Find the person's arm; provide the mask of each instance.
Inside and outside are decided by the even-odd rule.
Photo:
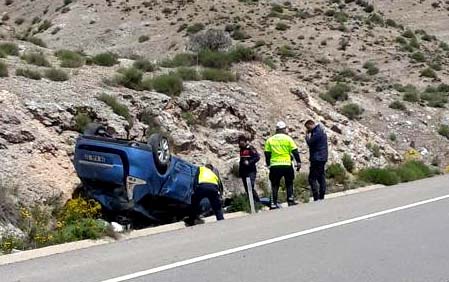
[[[271,148],[269,140],[267,140],[264,147],[264,152],[266,164],[267,167],[270,167],[271,157]]]
[[[250,166],[251,165],[255,164],[260,161],[260,156],[256,149],[253,147],[251,147],[250,151],[250,155],[251,157],[249,161]]]
[[[298,165],[302,164],[301,163],[300,155],[298,149],[296,149],[292,151],[292,155],[293,155]]]

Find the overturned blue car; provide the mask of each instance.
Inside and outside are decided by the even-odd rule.
[[[119,221],[140,219],[157,224],[182,220],[188,213],[190,208],[191,200],[197,177],[198,167],[179,158],[171,155],[170,144],[168,138],[161,134],[152,134],[146,142],[139,142],[114,138],[106,132],[105,128],[96,124],[90,124],[82,135],[77,139],[75,152],[74,165],[78,176],[82,182],[81,191],[83,195],[96,200],[100,203],[105,213],[110,219]]]

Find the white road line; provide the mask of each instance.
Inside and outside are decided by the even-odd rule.
[[[148,275],[176,268],[219,257],[255,248],[294,238],[305,235],[333,228],[369,219],[411,208],[435,202],[449,198],[449,194],[435,198],[414,203],[407,205],[385,210],[354,218],[305,230],[274,238],[226,250],[201,256],[158,267],[110,279],[101,281],[102,282],[119,282],[126,281]]]

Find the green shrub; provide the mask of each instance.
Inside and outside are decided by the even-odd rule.
[[[238,45],[238,46],[232,49],[227,53],[231,62],[235,63],[242,62],[246,62],[255,61],[260,59],[258,55],[253,49],[244,47],[245,46]]]
[[[429,93],[425,92],[421,94],[421,99],[427,102],[427,104],[429,107],[440,108],[445,108],[445,106],[448,101],[447,95],[444,93],[439,92],[435,93]]]
[[[411,58],[417,62],[425,62],[426,60],[426,59],[425,55],[421,52],[417,51],[410,55]]]
[[[343,83],[337,83],[328,90],[326,94],[319,96],[322,98],[326,101],[332,104],[334,104],[338,101],[346,101],[349,97],[348,92],[350,91],[350,87],[347,84]]]
[[[438,130],[438,133],[442,136],[447,137],[445,138],[449,139],[449,125],[442,124],[442,126],[441,124]]]
[[[374,157],[379,158],[381,156],[380,147],[380,146],[376,144],[368,143],[366,146],[372,153]]]
[[[46,57],[43,53],[37,52],[30,52],[23,55],[22,58],[24,60],[29,64],[40,66],[49,67],[50,65],[50,64]]]
[[[410,85],[410,87],[406,88],[404,92],[405,92],[403,96],[403,100],[409,102],[416,103],[420,101],[420,96],[418,91],[416,88],[416,87]]]
[[[196,68],[181,67],[176,70],[177,75],[183,80],[186,81],[196,81],[201,80],[201,77]]]
[[[351,173],[353,172],[355,167],[355,163],[351,156],[349,154],[345,153],[342,158],[342,162],[344,167],[347,171]]]
[[[297,54],[296,53],[291,47],[287,45],[282,45],[284,46],[279,47],[277,51],[277,53],[281,58],[285,58],[296,57]]]
[[[162,61],[160,64],[163,67],[171,68],[175,67],[186,66],[192,66],[196,64],[197,60],[197,56],[193,54],[187,53],[181,53],[176,55],[171,59],[167,59]]]
[[[119,63],[117,55],[107,52],[106,53],[102,53],[95,55],[92,59],[94,64],[101,66],[112,66]]]
[[[141,43],[148,41],[150,39],[149,36],[145,35],[143,35],[138,38],[138,42]]]
[[[52,23],[51,25],[51,21],[47,20],[45,20],[39,25],[38,29],[38,33],[42,32],[46,30],[51,27]]]
[[[195,117],[192,113],[193,112],[182,112],[181,115],[182,119],[186,121],[187,125],[192,126],[198,123],[197,119]]]
[[[277,13],[283,13],[283,7],[281,5],[277,4],[272,4],[271,11]]]
[[[202,71],[202,75],[203,79],[208,80],[220,82],[229,82],[236,81],[236,77],[232,72],[225,70],[207,68]]]
[[[66,81],[70,78],[69,77],[68,74],[64,71],[60,69],[52,68],[45,70],[45,77],[53,81],[59,82]]]
[[[141,82],[141,90],[147,90],[149,91],[153,89],[153,83],[152,78],[144,78]]]
[[[304,203],[308,203],[310,200],[310,195],[308,178],[308,174],[306,173],[300,173],[295,176],[294,183],[294,193],[297,199]]]
[[[396,172],[388,168],[384,169],[380,168],[365,168],[367,169],[362,169],[358,174],[358,178],[361,180],[369,183],[386,185],[389,186],[397,184],[400,182],[400,178],[396,173]]]
[[[237,212],[242,211],[248,213],[252,212],[251,211],[250,205],[248,197],[245,193],[241,193],[243,194],[237,194],[232,196],[230,200],[230,204],[227,210],[227,212]]]
[[[250,37],[249,35],[242,30],[240,29],[238,29],[234,31],[233,32],[231,36],[234,40],[242,40],[249,39]]]
[[[8,42],[3,42],[5,43],[0,43],[0,53],[2,53],[5,55],[18,56],[19,54],[19,48],[17,44]]]
[[[27,38],[27,42],[28,41],[32,43],[35,45],[45,48],[47,47],[47,44],[40,38],[34,36],[32,37]]]
[[[104,93],[98,97],[98,101],[99,100],[110,106],[114,113],[125,118],[125,119],[129,121],[131,117],[128,107],[124,104],[118,102],[115,96],[109,95]]]
[[[8,77],[8,68],[6,64],[4,62],[0,61],[0,77]]]
[[[398,27],[397,23],[393,20],[391,19],[387,19],[385,22],[386,25],[390,27],[394,27],[394,28]]]
[[[107,225],[103,222],[93,219],[82,219],[74,223],[65,225],[61,228],[55,233],[54,238],[55,243],[62,243],[90,239],[94,240],[98,239],[107,235]]]
[[[83,133],[87,125],[91,123],[92,121],[89,115],[85,113],[78,113],[75,117],[75,130],[81,133]]]
[[[58,50],[55,54],[61,62],[61,67],[70,68],[78,68],[83,66],[85,62],[85,61],[82,55],[76,52],[68,50]]]
[[[363,66],[363,68],[367,70],[367,74],[370,75],[375,75],[379,73],[379,70],[375,64],[376,63],[370,62],[366,62]]]
[[[118,84],[130,89],[139,90],[141,90],[141,83],[143,76],[143,72],[133,67],[129,67],[131,68],[125,68],[119,69],[119,73],[115,78],[115,80]]]
[[[258,48],[266,45],[266,42],[263,40],[259,40],[254,43],[254,48]]]
[[[396,42],[402,45],[406,45],[407,43],[406,39],[404,37],[400,36],[396,38]]]
[[[144,72],[153,72],[156,68],[154,64],[152,63],[147,59],[138,59],[133,63],[133,67],[140,70]]]
[[[287,24],[282,22],[278,22],[276,25],[276,30],[284,31],[290,28],[291,27]]]
[[[199,63],[204,66],[210,68],[221,68],[219,69],[227,68],[230,66],[231,62],[230,56],[226,53],[222,52],[207,50],[203,50],[198,53],[199,59]]]
[[[414,160],[415,161],[409,161],[401,165],[397,168],[394,170],[399,177],[402,183],[403,182],[408,182],[430,177],[434,175],[433,171],[426,165],[423,162]]]
[[[394,133],[390,133],[389,136],[389,140],[393,142],[395,142],[397,139],[397,135]]]
[[[351,103],[344,105],[341,109],[341,113],[347,117],[351,120],[359,119],[363,113],[364,111],[362,107],[361,108],[358,104],[352,103]]]
[[[436,79],[437,77],[437,75],[434,70],[430,68],[425,68],[427,69],[422,70],[420,74],[420,76],[430,78]]]
[[[329,179],[333,179],[338,183],[343,184],[346,180],[347,178],[346,171],[343,166],[338,163],[334,163],[329,165],[326,171],[326,175]]]
[[[177,96],[182,92],[183,86],[182,80],[177,74],[173,73],[168,73],[170,74],[164,74],[157,77],[153,78],[152,82],[152,86],[155,91],[162,93],[164,93],[170,96]]]
[[[16,71],[16,75],[18,76],[22,76],[31,79],[35,80],[39,80],[42,78],[41,74],[38,70],[34,70],[27,68],[17,68]]]
[[[348,78],[352,79],[357,77],[357,73],[352,69],[348,68],[345,68],[339,71],[338,72],[334,78],[333,76],[333,80],[340,82],[342,82],[346,80],[346,78]]]
[[[408,29],[407,30],[403,32],[402,36],[406,38],[415,38],[416,36],[412,30]]]
[[[373,14],[368,17],[368,22],[371,22],[375,24],[383,26],[384,24],[384,20],[382,16],[376,13]]]
[[[192,25],[191,25],[186,28],[187,33],[192,34],[198,33],[198,32],[203,30],[205,27],[205,25],[201,23],[196,23]]]
[[[440,42],[439,47],[444,51],[449,51],[449,44],[448,44],[445,42]]]
[[[405,111],[407,110],[406,106],[401,102],[399,101],[396,101],[392,102],[389,106],[389,108],[398,110]]]
[[[420,47],[420,45],[417,38],[415,37],[413,38],[411,38],[409,42],[409,46],[412,48],[419,49]]]

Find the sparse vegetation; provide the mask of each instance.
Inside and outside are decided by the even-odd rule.
[[[375,64],[374,62],[368,61],[370,62],[366,62],[363,66],[364,69],[366,69],[368,75],[375,75],[379,73],[379,69],[378,68]]]
[[[127,120],[130,121],[131,117],[128,107],[124,104],[120,103],[115,96],[110,95],[106,94],[103,94],[98,97],[98,101],[99,100],[103,102],[110,107],[114,113],[120,116],[121,116]]]
[[[352,120],[358,119],[360,118],[364,111],[362,107],[361,108],[358,104],[352,103],[350,103],[345,105],[340,109],[341,113],[347,117]]]
[[[66,81],[69,79],[69,75],[63,70],[54,68],[50,68],[45,71],[45,77],[53,81],[59,82]]]
[[[402,102],[398,101],[396,101],[392,102],[389,106],[389,108],[398,110],[402,111],[406,111],[407,109],[407,108]]]
[[[138,42],[141,43],[148,41],[150,39],[149,36],[145,35],[143,35],[138,38]]]
[[[201,74],[202,74],[203,79],[208,80],[220,82],[229,82],[236,81],[236,77],[232,72],[225,70],[217,69],[207,68],[203,70]]]
[[[282,22],[278,22],[276,25],[276,30],[284,31],[290,28],[291,27],[287,24]]]
[[[198,33],[198,32],[202,31],[205,27],[205,25],[201,23],[196,23],[192,25],[191,25],[186,28],[187,33],[192,34]]]
[[[396,142],[397,140],[397,135],[394,133],[390,133],[388,137],[391,142]]]
[[[197,60],[197,55],[192,54],[188,53],[182,53],[175,55],[173,58],[164,60],[159,64],[163,67],[171,68],[175,67],[186,66],[192,66],[196,64]]]
[[[50,64],[46,57],[43,53],[39,52],[29,52],[25,54],[21,57],[21,58],[29,64],[35,65],[38,66],[49,67],[50,65]]]
[[[410,56],[414,61],[419,62],[425,62],[426,60],[426,59],[425,55],[421,52],[417,51],[410,55]]]
[[[442,136],[447,137],[445,138],[449,139],[449,125],[443,124],[441,124],[438,130],[438,133]]]
[[[332,163],[334,164],[330,164],[326,170],[326,174],[327,178],[335,180],[336,183],[342,184],[346,181],[347,177],[346,171],[344,167],[338,163]]]
[[[182,79],[175,73],[171,72],[171,73],[158,76],[152,79],[152,86],[155,91],[162,93],[164,93],[170,96],[178,96],[181,92],[183,88],[183,86]]]
[[[224,51],[228,49],[232,44],[232,40],[228,33],[222,30],[214,29],[209,29],[205,32],[202,32],[191,36],[189,43],[189,49],[193,51],[197,52],[201,50],[208,49],[214,51]]]
[[[343,83],[337,83],[328,90],[327,93],[320,95],[321,98],[329,103],[334,105],[339,101],[346,101],[349,97],[348,93],[351,89],[347,84]]]
[[[354,171],[355,167],[355,163],[351,156],[349,154],[345,153],[342,158],[342,163],[344,167],[346,170],[347,171],[351,173]]]
[[[58,50],[55,54],[61,62],[61,67],[70,68],[78,68],[84,65],[85,61],[82,55],[76,52],[68,50]]]
[[[18,76],[22,76],[31,79],[36,80],[40,80],[42,77],[41,73],[37,70],[33,70],[28,68],[17,68],[16,71],[16,75]]]
[[[45,48],[47,47],[47,44],[40,38],[34,36],[32,37],[26,38],[26,40],[34,44],[35,45]]]
[[[119,85],[121,85],[127,88],[137,90],[142,90],[141,85],[142,80],[143,76],[143,72],[140,70],[133,67],[129,67],[131,68],[122,68],[118,70],[118,74],[114,77],[114,81]]]
[[[112,53],[108,52],[104,53],[102,53],[95,55],[92,59],[94,64],[101,66],[112,66],[116,64],[118,64],[118,56]]]
[[[198,72],[196,68],[181,67],[177,69],[176,72],[181,79],[185,81],[196,81],[201,80],[201,76]]]
[[[8,77],[8,68],[6,64],[4,62],[0,61],[0,77]]]
[[[79,132],[79,133],[83,133],[87,125],[91,123],[92,121],[92,120],[88,114],[86,113],[81,112],[77,114],[74,119],[75,121],[75,130]]]
[[[14,22],[15,22],[16,25],[22,25],[25,21],[25,19],[20,17],[18,18],[16,18]]]
[[[437,74],[435,72],[432,68],[425,68],[427,69],[423,69],[420,73],[420,76],[434,79],[438,78]]]
[[[133,63],[133,67],[140,70],[144,72],[153,72],[156,68],[154,64],[152,63],[147,59],[138,59]]]
[[[413,181],[433,176],[439,172],[420,161],[413,160],[404,163],[396,167],[378,168],[369,168],[361,170],[358,175],[359,179],[370,183],[388,185],[393,185],[397,184],[401,182],[406,182]]]
[[[17,45],[17,44],[9,42],[2,42],[4,43],[0,43],[0,53],[4,54],[5,55],[18,56],[19,54],[19,48]]]
[[[277,53],[281,58],[286,59],[284,58],[289,58],[296,57],[297,54],[296,53],[292,48],[292,47],[288,45],[284,45],[280,47],[279,47],[277,51]]]

